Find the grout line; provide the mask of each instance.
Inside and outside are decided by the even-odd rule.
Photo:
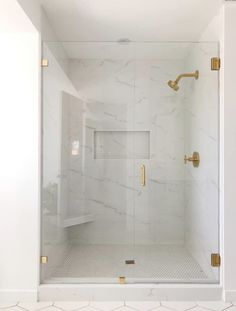
[[[218,311],[212,308],[209,308],[201,306],[202,305],[197,304],[197,306],[206,310],[213,311]],[[219,311],[223,311],[228,309],[232,307],[233,306],[232,301],[231,303],[230,301],[231,305],[225,308],[219,310]]]
[[[160,302],[161,305],[160,306],[168,309],[174,311],[186,311],[191,310],[197,307],[197,303],[196,302],[192,302],[196,304],[195,306],[185,309],[180,310],[173,308],[170,307],[162,304],[162,302]],[[186,301],[181,301],[184,302]],[[170,300],[169,302],[171,302]],[[181,302],[180,300],[179,302]]]
[[[156,307],[147,310],[150,311],[155,310],[161,307],[172,311],[188,311],[196,309],[197,307],[210,311],[224,311],[230,309],[230,308],[236,306],[232,303],[234,302],[230,302],[229,301],[230,305],[219,310],[202,306],[199,304],[202,302],[192,302],[196,305],[195,306],[185,309],[181,309],[181,310],[164,305],[162,301],[157,301],[160,305]],[[104,310],[97,307],[91,306],[91,301],[85,301],[86,305],[82,307],[80,307],[70,310],[64,309],[60,307],[55,305],[55,300],[54,302],[50,302],[48,306],[42,307],[38,309],[33,310],[33,311],[37,311],[52,307],[58,310],[65,311],[73,311],[80,310],[82,311],[88,307],[96,311],[104,311]],[[118,310],[116,311],[122,310],[122,308],[126,307],[132,310],[139,311],[139,310],[134,307],[129,305],[128,301],[120,301],[122,305],[109,310],[112,311]],[[30,310],[24,307],[20,306],[20,303],[23,303],[19,301],[17,303],[10,306],[4,308],[0,308],[0,310],[8,310],[12,308],[17,307],[25,311],[30,311]],[[109,301],[104,301],[104,303],[109,303]],[[181,301],[184,302],[186,301]],[[207,300],[206,303],[208,302]],[[219,301],[222,302],[224,301]]]

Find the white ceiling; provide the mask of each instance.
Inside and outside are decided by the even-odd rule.
[[[216,15],[223,0],[41,0],[42,4],[55,31],[60,41],[116,41],[122,38],[127,38],[133,41],[194,41],[198,40],[200,35],[212,18]]]

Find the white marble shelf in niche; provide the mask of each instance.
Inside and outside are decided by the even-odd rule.
[[[66,219],[64,219],[63,226],[65,228],[66,228],[77,225],[84,224],[89,222],[93,222],[95,220],[95,216],[90,214],[89,215],[85,215],[77,217],[73,217]]]
[[[94,158],[97,159],[150,159],[150,131],[94,131]]]

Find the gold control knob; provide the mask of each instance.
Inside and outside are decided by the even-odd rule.
[[[184,163],[187,164],[187,162],[192,162],[192,163],[194,167],[198,167],[200,163],[200,156],[198,152],[193,152],[193,155],[189,157],[186,154],[184,158]]]

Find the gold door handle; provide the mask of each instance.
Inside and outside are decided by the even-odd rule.
[[[191,157],[187,157],[185,154],[184,161],[185,165],[187,162],[192,162],[192,163],[194,167],[198,167],[200,163],[200,157],[198,152],[194,152],[192,156]]]
[[[141,186],[143,186],[143,188],[146,184],[146,172],[145,165],[141,165],[140,169],[141,171]]]

